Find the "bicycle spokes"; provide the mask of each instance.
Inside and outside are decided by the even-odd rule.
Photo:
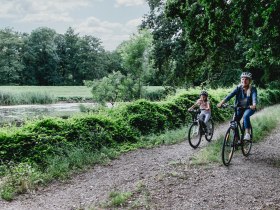
[[[223,164],[227,166],[228,166],[232,158],[234,150],[235,145],[234,140],[235,135],[234,130],[233,131],[230,127],[226,133],[223,143],[222,152],[222,156]]]
[[[243,155],[247,157],[248,156],[249,156],[252,146],[252,140],[243,140],[242,143],[242,148],[241,146]]]
[[[198,124],[192,124],[189,130],[188,137],[188,139],[190,144],[193,148],[197,148],[199,145],[201,141],[201,137],[202,135],[200,131],[200,128]]]

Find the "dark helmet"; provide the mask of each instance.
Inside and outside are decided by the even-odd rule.
[[[241,79],[243,77],[247,78],[252,79],[252,74],[249,72],[242,72],[241,77],[240,75]]]
[[[207,91],[203,90],[204,91],[201,91],[200,95],[204,95],[208,97],[208,95]]]

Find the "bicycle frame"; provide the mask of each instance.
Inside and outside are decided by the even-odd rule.
[[[242,127],[240,122],[236,119],[238,107],[234,106],[235,107],[231,107],[234,108],[234,114],[232,120],[231,122],[230,120],[230,127],[235,130],[235,135],[237,135],[237,140],[242,141],[244,136],[245,129],[244,128],[244,123],[242,120]]]
[[[208,131],[206,126],[203,120],[201,120],[199,116],[201,112],[201,110],[189,110],[189,111],[192,115],[192,121],[190,124],[188,132],[188,140],[190,144],[190,146],[194,148],[194,149],[198,147],[201,141],[202,136],[204,135],[206,140],[209,142],[212,140],[214,129],[214,124],[212,119],[210,117],[209,122],[210,131]]]
[[[205,132],[203,128],[204,128],[205,123],[200,119],[199,120],[199,115],[201,112],[201,110],[197,109],[199,110],[193,110],[189,112],[192,114],[192,123],[190,124],[197,123],[198,123],[200,132],[203,132],[201,133]]]
[[[234,151],[238,149],[240,145],[242,150],[243,155],[247,157],[249,155],[251,148],[252,144],[252,140],[243,140],[245,131],[244,126],[244,119],[242,122],[242,127],[241,125],[240,120],[237,119],[237,111],[239,107],[228,105],[224,105],[223,108],[225,108],[229,107],[234,109],[234,113],[233,118],[230,122],[230,124],[225,136],[223,143],[222,152],[222,158],[224,165],[228,166],[232,158],[233,154]],[[251,135],[252,133],[252,127],[251,129]]]

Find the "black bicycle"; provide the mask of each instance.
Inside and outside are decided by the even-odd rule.
[[[191,147],[196,148],[198,147],[201,141],[202,136],[205,135],[205,139],[209,142],[211,141],[213,136],[214,130],[214,124],[212,118],[209,119],[208,124],[208,129],[204,122],[200,119],[199,120],[199,115],[201,111],[200,109],[194,110],[196,109],[189,110],[189,111],[192,115],[192,122],[189,128],[188,135],[188,140]]]
[[[250,153],[252,146],[253,131],[252,126],[250,132],[251,136],[250,140],[244,140],[245,129],[244,128],[244,120],[242,123],[242,127],[240,121],[236,121],[237,110],[240,109],[246,109],[250,108],[243,108],[231,105],[226,104],[222,104],[222,108],[230,108],[234,109],[234,113],[233,118],[230,122],[229,128],[227,130],[223,141],[222,152],[222,158],[223,164],[228,167],[233,157],[233,153],[241,146],[241,148],[243,155],[247,157]]]

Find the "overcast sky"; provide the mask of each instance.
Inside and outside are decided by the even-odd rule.
[[[106,50],[113,50],[123,41],[129,39],[130,35],[137,31],[137,27],[141,22],[143,15],[148,13],[149,9],[146,0],[0,0],[0,26],[2,29],[7,27],[11,28],[15,31],[29,33],[33,30],[39,27],[48,27],[53,29],[58,33],[62,34],[71,26],[75,31],[81,35],[92,35],[98,38],[102,41],[102,44]]]

